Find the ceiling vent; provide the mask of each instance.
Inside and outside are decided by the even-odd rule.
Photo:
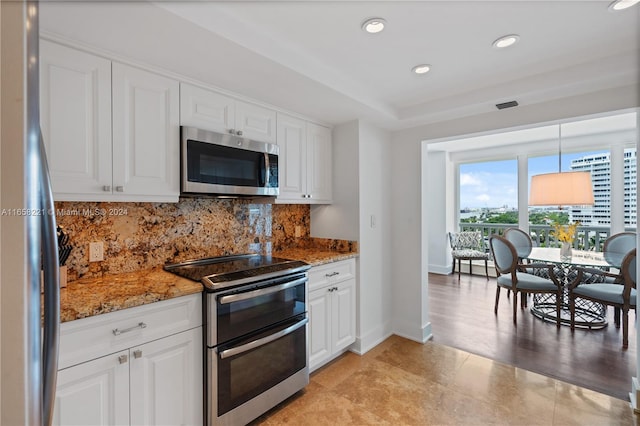
[[[504,109],[509,108],[515,107],[519,105],[517,101],[511,101],[507,102],[496,104],[496,107],[500,110]]]

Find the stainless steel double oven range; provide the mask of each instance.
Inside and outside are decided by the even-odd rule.
[[[249,422],[306,386],[309,380],[307,341],[307,271],[311,266],[303,262],[259,255],[238,255],[194,260],[165,266],[166,270],[204,284],[203,310],[205,326],[205,404],[207,424],[239,425]]]

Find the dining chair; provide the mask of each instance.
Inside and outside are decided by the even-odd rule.
[[[562,302],[562,286],[555,275],[554,270],[554,265],[542,263],[533,263],[523,264],[518,262],[518,254],[516,248],[507,238],[497,235],[492,235],[489,239],[489,243],[498,275],[494,313],[497,314],[501,287],[513,291],[513,322],[517,325],[517,293],[525,294],[536,293],[550,293],[556,295],[556,325],[560,327],[561,308]],[[547,278],[525,272],[528,270],[546,270]]]
[[[619,268],[625,255],[630,251],[636,247],[636,232],[622,232],[610,236],[606,239],[603,248],[603,256],[608,264],[615,268]],[[620,309],[616,307],[614,309],[614,321],[617,328],[620,328]],[[604,282],[614,282],[616,278],[610,277],[606,277]]]
[[[518,261],[521,263],[528,263],[527,257],[530,255],[533,246],[533,242],[529,234],[518,228],[512,227],[505,230],[503,235],[515,246],[518,257]],[[528,302],[527,297],[522,297],[521,299],[522,307],[528,307]],[[511,292],[508,291],[508,297]]]
[[[634,248],[624,256],[620,267],[621,275],[594,268],[577,268],[578,274],[575,280],[569,287],[569,302],[571,314],[571,329],[575,330],[575,301],[577,297],[617,308],[622,311],[623,348],[628,348],[628,309],[636,309],[636,249]],[[619,321],[616,321],[616,327],[619,328]]]
[[[636,232],[622,232],[610,236],[606,239],[603,248],[603,255],[606,261],[612,266],[617,268],[620,267],[622,260],[627,253],[636,247]]]
[[[485,273],[488,281],[488,261],[491,255],[485,249],[484,240],[480,231],[463,231],[458,233],[449,233],[449,239],[453,260],[452,275],[455,271],[456,261],[458,262],[458,281],[460,280],[461,264],[461,260],[469,260],[469,274],[472,274],[472,260],[483,260],[485,265]]]
[[[520,262],[522,262],[530,255],[533,246],[533,242],[529,234],[518,228],[507,228],[504,232],[504,237],[508,239],[512,243],[516,249],[517,254]]]

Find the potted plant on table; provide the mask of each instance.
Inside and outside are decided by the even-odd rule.
[[[573,244],[576,234],[577,228],[581,223],[578,221],[571,224],[563,225],[557,222],[553,223],[554,232],[552,230],[552,234],[561,244],[560,249],[560,253],[561,257],[571,257],[572,248]]]

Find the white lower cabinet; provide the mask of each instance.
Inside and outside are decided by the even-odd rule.
[[[89,332],[102,333],[106,316],[106,323],[114,324],[109,334],[104,336],[104,340],[113,347],[123,344],[131,347],[61,369],[58,375],[53,425],[201,425],[203,421],[203,366],[202,329],[200,312],[189,312],[191,307],[200,310],[200,295],[193,295],[62,324],[61,359],[65,360],[65,348],[75,349],[73,342]],[[157,316],[158,308],[168,314],[164,321]],[[170,333],[157,339],[159,331]],[[144,337],[145,333],[156,339],[149,341]],[[171,333],[180,327],[188,330]],[[132,323],[130,328],[118,325]],[[96,352],[87,352],[90,357]],[[65,330],[67,323],[70,329]]]
[[[309,316],[310,320],[309,333],[309,363],[311,372],[343,352],[355,341],[356,298],[355,259],[350,259],[312,268],[309,274]]]
[[[129,367],[127,363],[118,361],[128,358],[128,351],[123,351],[58,371],[53,425],[129,425]]]

